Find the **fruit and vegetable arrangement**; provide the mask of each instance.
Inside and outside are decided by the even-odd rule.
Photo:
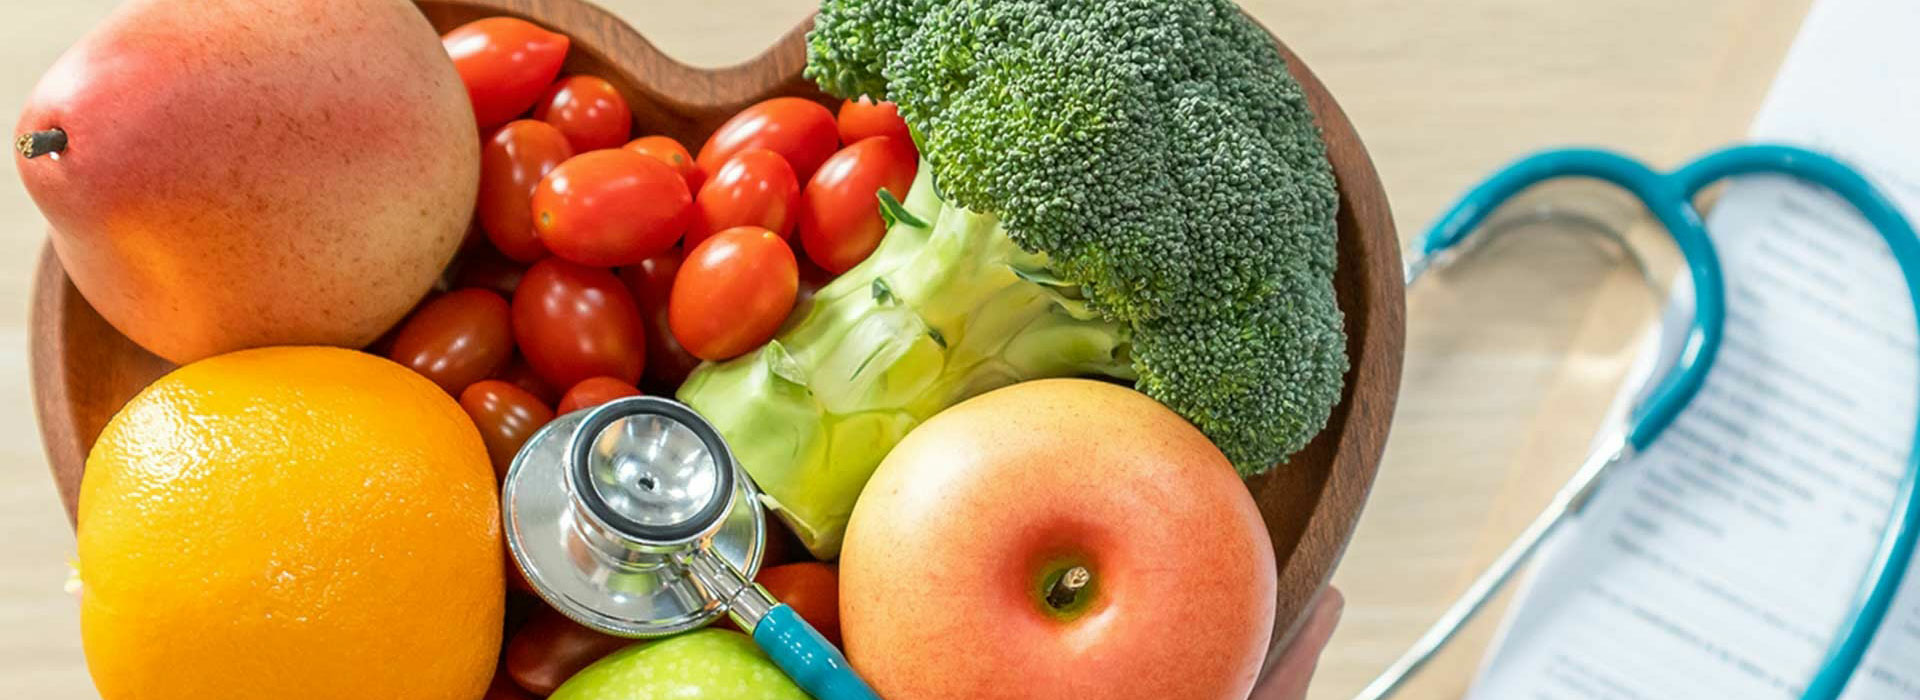
[[[806,75],[830,98],[778,97],[745,106],[696,144],[659,132],[611,77],[569,71],[574,39],[526,17],[486,17],[440,33],[406,0],[132,0],[60,60],[37,87],[19,124],[16,167],[53,228],[52,245],[77,289],[118,331],[179,368],[140,392],[106,426],[88,457],[77,516],[83,638],[91,672],[104,699],[206,697],[621,700],[807,697],[744,635],[722,624],[657,640],[622,639],[584,626],[542,603],[503,547],[499,485],[530,438],[557,418],[637,394],[677,398],[714,423],[774,517],[757,583],[812,623],[884,698],[1246,698],[1264,661],[1275,618],[1275,549],[1242,477],[1272,469],[1313,439],[1341,397],[1348,364],[1334,285],[1336,188],[1314,117],[1269,37],[1227,0],[825,0],[809,36]]]

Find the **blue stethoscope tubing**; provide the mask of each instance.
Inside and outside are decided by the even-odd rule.
[[[1720,348],[1726,312],[1724,280],[1718,257],[1692,198],[1720,180],[1747,175],[1786,175],[1827,189],[1854,207],[1888,244],[1906,282],[1911,302],[1920,318],[1920,239],[1896,206],[1858,171],[1831,157],[1797,147],[1772,144],[1735,145],[1705,155],[1671,173],[1662,174],[1633,159],[1606,150],[1560,149],[1533,154],[1508,166],[1468,192],[1426,232],[1408,269],[1409,281],[1466,240],[1497,207],[1524,190],[1548,180],[1572,177],[1596,178],[1616,185],[1635,195],[1671,235],[1692,278],[1695,297],[1694,316],[1674,369],[1666,373],[1629,417],[1625,435],[1596,451],[1555,500],[1414,647],[1359,696],[1370,700],[1387,697],[1479,610],[1555,526],[1580,509],[1608,469],[1655,441],[1700,390]],[[1898,486],[1888,522],[1846,618],[1801,697],[1805,700],[1834,700],[1842,693],[1886,617],[1920,538],[1920,501],[1915,498],[1916,474],[1920,472],[1920,428],[1918,424],[1905,475]]]

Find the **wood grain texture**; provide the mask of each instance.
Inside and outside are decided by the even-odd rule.
[[[1352,366],[1346,392],[1326,431],[1287,465],[1248,482],[1266,518],[1282,569],[1276,635],[1287,637],[1307,604],[1325,585],[1351,536],[1383,451],[1399,386],[1404,318],[1398,243],[1386,197],[1367,151],[1337,103],[1301,61],[1282,46],[1293,72],[1305,88],[1329,143],[1329,154],[1340,186],[1338,298],[1345,315]],[[618,86],[633,107],[639,128],[696,144],[736,110],[770,96],[795,95],[837,105],[799,75],[805,60],[803,23],[758,57],[736,66],[711,70],[691,67],[669,58],[615,16],[580,0],[430,0],[419,3],[430,19],[443,30],[482,16],[509,14],[536,21],[575,39],[567,70],[604,76]],[[169,364],[137,347],[99,317],[66,278],[54,254],[43,253],[35,283],[31,323],[35,399],[50,464],[71,519],[86,454],[107,420],[136,392],[171,368]]]

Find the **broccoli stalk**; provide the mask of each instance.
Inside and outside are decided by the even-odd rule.
[[[1323,427],[1342,390],[1347,365],[1342,317],[1334,298],[1336,186],[1312,113],[1270,38],[1229,0],[824,0],[809,40],[808,76],[838,96],[865,94],[897,102],[924,160],[904,204],[882,203],[893,224],[875,254],[823,289],[768,345],[743,357],[697,369],[678,396],[714,421],[779,513],[817,556],[833,557],[855,499],[884,454],[914,426],[955,401],[1014,382],[1044,377],[1096,375],[1126,380],[1197,425],[1243,473],[1258,473],[1289,457]]]
[[[1048,284],[1046,256],[1019,249],[992,216],[944,206],[932,187],[930,169],[923,166],[903,205],[887,204],[892,224],[880,247],[865,261],[819,290],[772,342],[740,358],[702,367],[680,388],[679,397],[721,428],[739,461],[751,470],[769,506],[783,515],[810,549],[825,556],[835,552],[858,492],[889,449],[919,423],[961,399],[1024,380],[1050,377],[1103,375],[1132,381],[1127,325],[1100,318],[1067,290]]]

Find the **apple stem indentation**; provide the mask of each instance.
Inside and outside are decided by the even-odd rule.
[[[1085,589],[1092,580],[1092,573],[1083,566],[1074,566],[1063,573],[1050,588],[1046,596],[1046,603],[1057,609],[1067,609],[1073,605],[1081,590]]]
[[[57,128],[30,132],[20,135],[16,141],[16,149],[25,159],[33,159],[44,155],[61,153],[68,147],[68,135],[64,130]]]

